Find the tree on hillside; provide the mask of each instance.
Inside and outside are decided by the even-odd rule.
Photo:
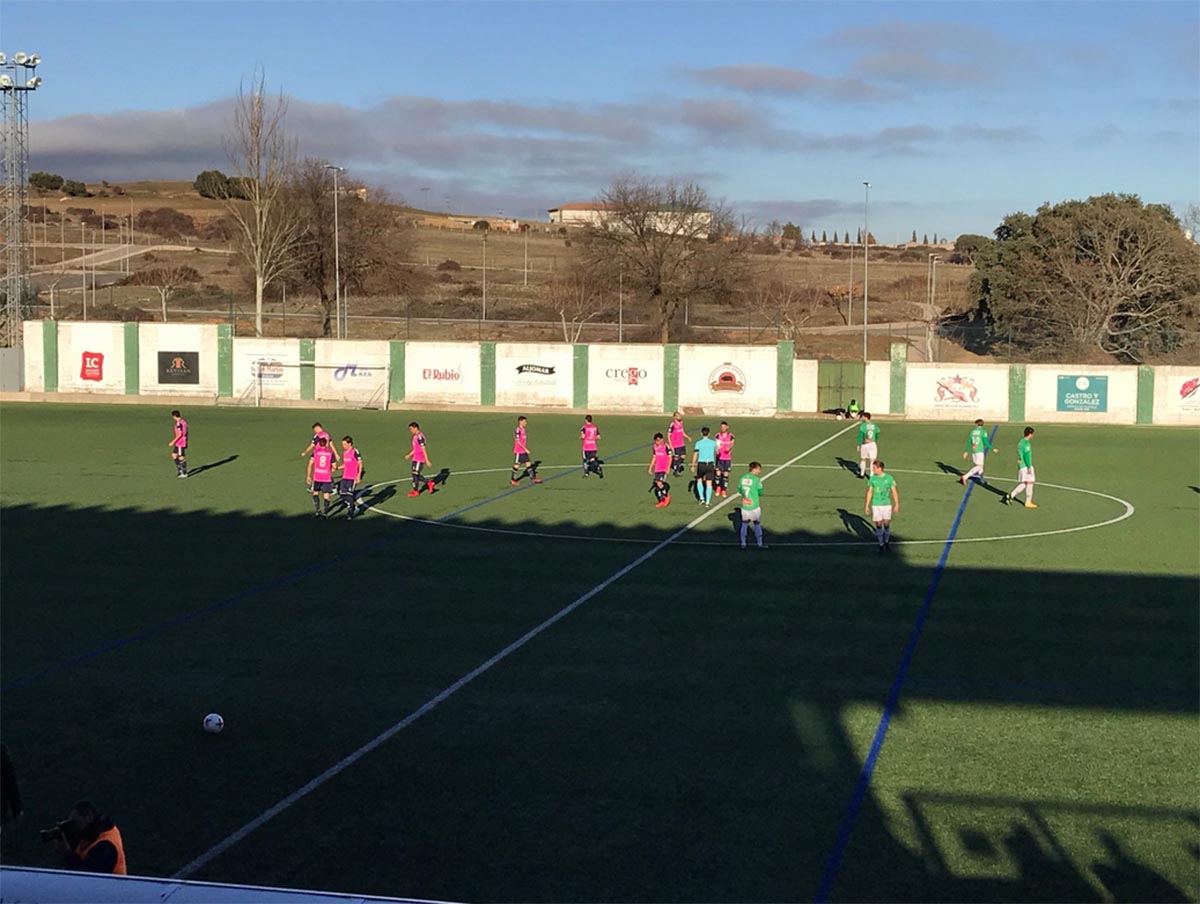
[[[992,341],[1007,340],[1031,353],[1082,356],[1103,352],[1134,363],[1153,353],[1174,349],[1181,343],[1185,313],[1200,308],[1200,250],[1186,240],[1173,213],[1165,205],[1144,205],[1136,195],[1109,194],[1088,199],[1041,206],[1033,217],[1023,213],[1008,215],[995,232],[996,241],[981,252],[970,288],[988,325]]]
[[[198,174],[193,183],[193,189],[203,197],[213,199],[225,199],[229,197],[228,185],[229,181],[228,177],[219,170],[205,170]]]
[[[39,171],[31,174],[29,178],[29,184],[41,191],[52,191],[60,189],[64,183],[64,178],[60,175]]]
[[[956,239],[954,247],[955,253],[964,255],[969,263],[973,263],[977,261],[980,255],[989,249],[993,243],[993,239],[986,236],[974,234],[962,234]]]
[[[915,244],[917,241],[917,237],[915,229],[912,232],[911,239],[911,243]]]
[[[929,239],[928,234],[924,234],[923,237],[922,243],[926,245],[930,244],[929,243]]]
[[[571,343],[578,342],[585,324],[605,314],[612,306],[602,287],[603,279],[598,280],[582,262],[576,262],[564,272],[554,275],[544,286],[542,290],[544,297],[559,315],[563,331],[563,341]]]
[[[783,226],[781,235],[783,240],[788,241],[796,245],[800,244],[803,239],[801,229],[790,221]]]
[[[828,242],[827,233],[823,229],[821,239],[822,244],[826,244]]]
[[[74,197],[88,197],[90,194],[85,184],[76,180],[64,180],[61,184],[61,190],[66,195]]]
[[[680,330],[684,300],[728,300],[748,267],[747,254],[753,244],[753,238],[736,229],[729,211],[711,201],[704,189],[694,183],[660,182],[621,176],[598,199],[606,205],[600,224],[584,231],[581,253],[589,271],[602,280],[609,294],[615,294],[619,272],[623,274],[625,292],[647,304],[661,341],[666,344]]]
[[[135,272],[122,283],[128,285],[148,286],[156,289],[160,296],[162,320],[165,324],[168,319],[168,302],[182,286],[201,281],[200,273],[190,266],[173,264]]]
[[[794,340],[799,329],[809,323],[823,307],[834,305],[832,297],[826,289],[797,284],[793,281],[759,273],[755,278],[750,279],[739,292],[743,301],[749,308],[776,327],[780,340]]]
[[[226,152],[246,197],[244,201],[230,197],[224,198],[227,212],[237,225],[234,246],[251,271],[255,288],[255,326],[257,335],[263,335],[263,294],[267,285],[286,274],[295,262],[295,247],[300,235],[301,227],[286,196],[295,162],[296,141],[285,132],[287,102],[283,95],[270,100],[265,93],[263,74],[259,72],[247,91],[240,85],[234,108],[233,132],[225,138]]]

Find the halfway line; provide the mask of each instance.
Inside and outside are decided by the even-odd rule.
[[[377,748],[513,653],[668,546],[681,536],[716,513],[738,496],[728,498],[702,513],[652,548],[583,594],[440,692],[407,716],[306,783],[176,872],[171,878],[186,879],[269,821],[348,768],[360,759]],[[832,441],[851,429],[851,424],[763,476],[764,481]]]

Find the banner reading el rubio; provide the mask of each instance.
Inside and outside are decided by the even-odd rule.
[[[198,351],[159,351],[157,355],[158,365],[158,383],[163,384],[198,384],[200,380],[200,355]]]

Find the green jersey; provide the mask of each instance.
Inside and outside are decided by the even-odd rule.
[[[1024,437],[1018,443],[1017,449],[1018,451],[1018,461],[1019,467],[1026,468],[1032,467],[1032,445],[1031,441],[1028,437]]]
[[[974,427],[969,433],[965,451],[972,453],[978,453],[986,450],[991,452],[994,448],[988,437],[988,433],[985,427]]]
[[[747,473],[738,479],[738,491],[742,497],[742,508],[748,510],[752,510],[760,507],[762,490],[762,483],[759,477],[752,473]]]
[[[860,425],[858,433],[857,445],[861,445],[865,443],[871,443],[876,441],[879,434],[879,429],[878,425],[871,421],[866,421]]]
[[[868,479],[868,486],[872,495],[871,502],[872,506],[887,506],[892,504],[891,491],[897,485],[894,478],[891,474],[885,473],[880,475],[872,474]]]

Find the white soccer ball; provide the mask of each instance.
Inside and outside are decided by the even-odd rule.
[[[835,415],[835,419],[839,421],[843,420],[843,414],[839,413]]]
[[[221,715],[216,713],[210,713],[204,717],[203,724],[204,731],[215,734],[219,733],[223,730],[225,723]]]

